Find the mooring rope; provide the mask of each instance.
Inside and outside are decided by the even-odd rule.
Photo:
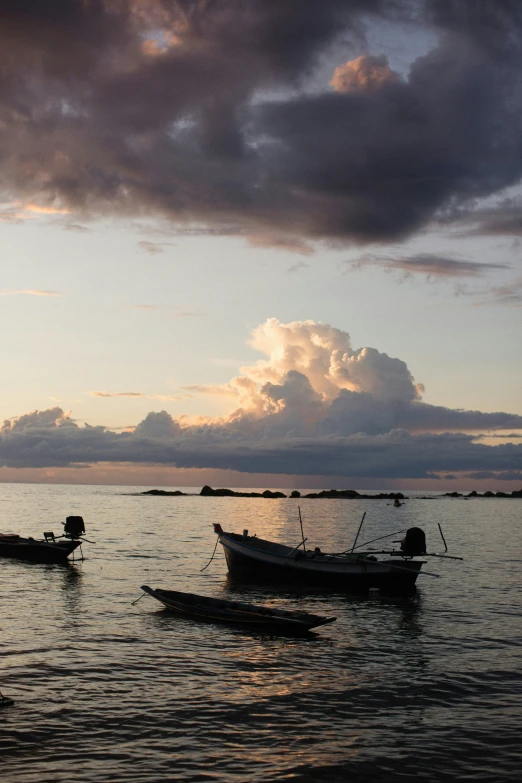
[[[206,570],[213,560],[216,552],[217,546],[219,542],[219,535],[216,540],[216,543],[211,557],[207,564],[201,569],[200,568],[200,572]]]

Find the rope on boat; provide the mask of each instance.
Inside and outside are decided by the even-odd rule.
[[[394,532],[394,533],[384,535],[353,547],[352,550],[346,550],[343,552],[348,552],[361,547],[366,546],[370,544],[383,539],[386,538],[406,532],[406,529],[403,530]]]
[[[219,535],[218,535],[214,549],[214,550],[210,559],[206,565],[201,569],[200,568],[200,572],[203,572],[210,565],[214,558],[217,548],[217,546],[219,542]]]

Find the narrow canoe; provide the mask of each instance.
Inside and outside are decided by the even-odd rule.
[[[195,594],[169,590],[153,589],[145,585],[140,588],[159,601],[167,608],[181,614],[199,619],[231,623],[259,627],[278,628],[289,630],[305,631],[335,621],[336,617],[326,617],[306,612],[276,608],[203,596]]]

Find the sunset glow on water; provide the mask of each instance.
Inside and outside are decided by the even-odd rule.
[[[12,530],[37,536],[43,528],[58,531],[67,512],[83,515],[91,544],[83,544],[85,560],[68,567],[36,565],[8,560],[1,561],[0,582],[3,609],[1,690],[16,702],[2,711],[0,775],[7,783],[114,781],[276,780],[388,780],[408,774],[434,782],[472,776],[478,780],[517,781],[522,661],[516,633],[521,609],[519,500],[409,500],[398,510],[382,501],[282,500],[188,497],[146,497],[126,494],[130,488],[1,485],[2,516]],[[221,551],[204,572],[216,542],[211,523],[296,545],[300,541],[297,501],[309,541],[326,549],[350,546],[365,510],[364,540],[418,524],[426,531],[430,551],[445,551],[436,528],[440,521],[452,554],[463,556],[465,561],[431,561],[427,568],[441,577],[419,577],[417,592],[405,598],[245,586],[230,583]],[[336,622],[300,639],[181,618],[165,611],[148,596],[135,605],[142,584],[270,605],[297,608],[337,617]]]

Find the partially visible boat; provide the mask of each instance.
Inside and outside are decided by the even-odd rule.
[[[6,707],[11,706],[14,704],[14,700],[10,698],[5,696],[0,692],[0,708],[2,707]]]
[[[54,533],[46,532],[43,539],[35,539],[31,537],[23,537],[17,534],[9,533],[0,534],[0,557],[10,558],[39,563],[61,563],[66,562],[70,554],[80,547],[83,539],[81,537],[86,530],[81,516],[68,516],[64,525],[64,535],[55,537]]]
[[[168,609],[190,617],[198,619],[230,623],[238,625],[246,625],[259,628],[299,631],[307,631],[316,627],[334,622],[336,617],[326,617],[306,612],[264,606],[215,598],[184,592],[151,588],[144,584],[140,589],[155,598]]]

